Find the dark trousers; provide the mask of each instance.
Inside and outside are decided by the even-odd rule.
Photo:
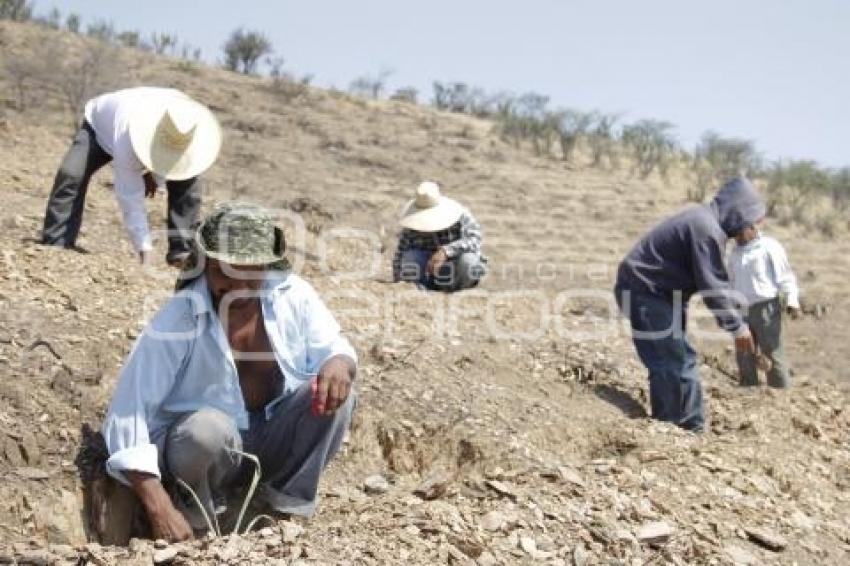
[[[666,299],[643,293],[632,292],[618,285],[615,292],[618,304],[631,323],[635,348],[640,359],[649,372],[650,400],[653,418],[674,423],[683,428],[695,431],[702,431],[704,424],[704,405],[696,352],[686,339],[687,304],[677,305]]]
[[[87,189],[92,175],[102,167],[111,161],[112,157],[97,143],[93,128],[85,120],[78,131],[57,172],[47,206],[42,234],[42,243],[70,248],[75,246],[81,226]],[[189,251],[192,234],[192,226],[199,216],[202,188],[200,177],[179,181],[167,181],[168,201],[168,213],[167,220],[169,235],[169,257]]]
[[[769,361],[770,367],[766,372],[768,385],[772,387],[785,388],[790,386],[790,375],[785,359],[781,336],[782,320],[782,308],[780,299],[776,298],[751,305],[745,317],[758,349]],[[758,373],[757,360],[754,354],[737,352],[737,358],[741,386],[758,385]]]

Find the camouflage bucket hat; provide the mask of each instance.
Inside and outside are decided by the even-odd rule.
[[[270,212],[256,205],[236,202],[217,205],[201,223],[196,231],[195,242],[201,253],[210,258],[234,265],[266,265],[273,269],[285,269],[289,264],[283,256],[285,249],[285,241],[282,229],[276,225],[273,217]]]

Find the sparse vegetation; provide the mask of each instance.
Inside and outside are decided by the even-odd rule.
[[[438,109],[493,120],[501,137],[515,147],[527,146],[541,157],[557,159],[593,167],[620,168],[623,157],[634,173],[644,179],[656,172],[666,179],[671,164],[676,160],[687,170],[685,185],[687,199],[701,203],[725,180],[740,173],[761,181],[766,192],[770,214],[784,222],[802,223],[832,236],[847,223],[843,221],[850,206],[850,167],[830,171],[808,160],[779,161],[766,166],[753,141],[706,132],[692,152],[683,150],[676,139],[673,123],[647,118],[620,125],[620,115],[572,108],[550,108],[550,98],[532,91],[519,95],[503,92],[492,94],[462,81],[434,81],[431,103]],[[51,97],[60,97],[75,121],[84,100],[116,83],[122,71],[113,64],[116,52],[112,48],[90,47],[78,58],[54,48],[48,55],[46,46],[24,59],[4,59],[2,70],[13,94],[14,107],[22,111]],[[239,73],[256,74],[261,60],[268,64],[271,91],[287,103],[306,95],[312,76],[299,77],[283,70],[283,58],[272,58],[272,43],[262,33],[241,28],[234,31],[224,45],[224,66]],[[201,61],[201,50],[179,40],[174,33],[155,32],[145,41],[137,30],[117,31],[111,22],[100,20],[87,25],[85,35],[102,43],[172,55],[181,59],[176,68],[189,72],[198,72],[192,63]],[[64,17],[56,7],[39,17],[33,14],[33,3],[25,0],[0,0],[0,19],[34,22],[47,28],[81,33],[81,16],[71,12]],[[349,93],[372,98],[385,97],[390,70],[381,70],[377,75],[360,77],[350,83]],[[387,98],[416,105],[420,93],[413,87],[398,88]]]
[[[19,110],[24,110],[35,104],[41,104],[51,97],[58,97],[68,112],[71,120],[76,124],[85,101],[99,93],[118,86],[123,82],[124,67],[120,55],[115,47],[106,47],[99,43],[89,43],[80,51],[67,52],[59,43],[42,43],[26,57],[6,58],[4,69],[6,77],[13,85],[16,95],[16,105]]]
[[[697,202],[701,202],[719,185],[725,180],[738,175],[744,175],[750,177],[756,176],[762,170],[762,157],[757,151],[752,141],[738,138],[723,137],[712,131],[707,131],[703,135],[694,152],[692,169],[695,177],[694,183],[687,191],[688,199]]]
[[[376,75],[359,77],[352,81],[349,87],[349,91],[352,95],[366,97],[376,99],[381,97],[386,88],[387,79],[393,74],[393,71],[386,69],[382,69]]]
[[[151,46],[154,53],[160,55],[168,53],[173,53],[178,44],[178,38],[176,34],[166,33],[158,33],[156,32],[151,35]]]
[[[257,66],[263,57],[271,54],[273,50],[270,40],[263,34],[257,31],[249,31],[239,28],[232,33],[224,46],[224,64],[227,69],[245,74],[256,74]]]
[[[113,23],[101,20],[88,25],[86,29],[86,35],[90,38],[108,43],[114,41],[116,38],[116,34]]]
[[[432,103],[437,109],[460,113],[465,113],[479,117],[491,117],[494,111],[494,98],[489,96],[483,89],[476,87],[471,87],[467,84],[462,82],[455,82],[443,83],[439,81],[433,81],[433,96]]]
[[[0,0],[0,20],[27,21],[31,19],[33,15],[33,3],[27,0]]]
[[[390,96],[390,100],[404,102],[412,104],[416,104],[418,101],[418,90],[413,87],[404,87],[398,89]]]
[[[573,161],[579,141],[586,137],[589,129],[596,117],[594,113],[590,113],[574,109],[567,109],[558,112],[557,133],[562,155],[563,161]]]
[[[589,142],[592,158],[592,166],[597,167],[603,167],[606,160],[610,166],[615,168],[618,164],[618,152],[617,147],[618,135],[615,129],[620,116],[616,114],[597,114],[596,122],[590,133]]]
[[[672,123],[658,120],[644,119],[623,127],[621,138],[622,144],[631,154],[634,164],[633,173],[637,173],[643,178],[647,178],[654,170],[666,176],[669,163],[677,149],[678,143],[673,133],[674,127]]]
[[[123,31],[118,33],[116,37],[116,41],[120,44],[126,47],[135,48],[139,48],[141,45],[141,37],[139,31]]]
[[[75,13],[71,13],[66,16],[65,26],[68,31],[76,34],[80,32],[81,24],[81,19],[79,15]]]
[[[272,92],[282,99],[287,104],[306,95],[309,90],[309,86],[312,79],[312,75],[305,75],[298,79],[294,74],[284,70],[284,59],[280,57],[266,59],[270,69],[271,87]]]

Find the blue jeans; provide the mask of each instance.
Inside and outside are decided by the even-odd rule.
[[[474,287],[479,283],[486,270],[479,254],[465,253],[446,261],[440,268],[436,276],[429,274],[426,269],[428,261],[434,252],[429,250],[417,248],[412,248],[402,252],[400,273],[402,281],[415,282],[426,289],[451,292]]]
[[[614,289],[618,305],[630,322],[633,332],[633,340],[638,356],[649,373],[651,411],[653,418],[674,423],[683,428],[697,432],[703,431],[704,423],[704,406],[698,366],[697,354],[688,341],[686,334],[687,304],[677,305],[663,298],[643,293],[635,293],[619,285]]]

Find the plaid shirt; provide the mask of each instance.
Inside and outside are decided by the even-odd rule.
[[[480,225],[470,212],[465,210],[458,221],[448,228],[437,232],[419,232],[407,229],[402,230],[393,260],[393,281],[399,281],[401,272],[401,258],[404,251],[411,249],[420,249],[435,252],[442,247],[449,259],[454,258],[464,253],[481,253],[481,247],[482,233]]]

